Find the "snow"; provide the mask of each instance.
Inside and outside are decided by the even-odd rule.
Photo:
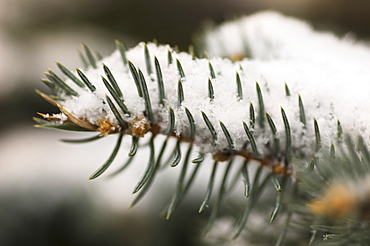
[[[206,33],[207,53],[213,57],[209,59],[192,59],[191,55],[184,53],[175,53],[168,45],[147,44],[152,62],[152,69],[155,73],[154,56],[158,58],[162,71],[166,96],[165,107],[159,106],[158,88],[155,74],[147,74],[144,51],[144,42],[127,51],[126,56],[135,66],[143,71],[149,92],[155,120],[165,131],[167,127],[168,107],[173,107],[175,114],[176,134],[188,132],[189,123],[184,108],[188,108],[194,117],[196,128],[195,144],[205,153],[214,153],[229,147],[220,125],[219,120],[226,126],[233,140],[236,149],[240,149],[248,138],[242,125],[243,121],[249,124],[249,104],[253,103],[256,116],[256,128],[252,129],[260,152],[267,155],[272,151],[266,145],[273,137],[266,121],[265,128],[258,127],[259,107],[256,89],[256,82],[261,86],[265,109],[271,116],[278,130],[281,152],[285,147],[285,129],[281,114],[281,107],[286,113],[292,133],[292,144],[297,154],[313,155],[315,137],[312,120],[316,119],[319,125],[323,146],[328,146],[337,139],[337,120],[340,120],[345,132],[354,136],[362,135],[365,141],[370,143],[369,115],[367,114],[370,71],[370,47],[345,38],[339,38],[332,34],[315,31],[305,22],[292,18],[286,17],[274,12],[263,12],[240,20],[224,24],[220,28]],[[101,80],[101,76],[105,76],[102,65],[103,63],[109,67],[123,93],[123,99],[132,116],[141,116],[145,110],[144,100],[138,96],[137,90],[129,69],[123,65],[119,52],[115,51],[112,55],[99,62],[97,69],[82,70],[97,89],[93,94],[87,89],[76,88],[71,81],[67,81],[80,95],[76,97],[66,97],[62,105],[75,116],[86,119],[93,124],[102,118],[110,118],[112,122],[117,122],[107,104],[103,103],[108,92]],[[185,73],[182,83],[185,98],[182,105],[178,108],[178,82],[180,78],[175,59],[180,61]],[[243,40],[247,43],[253,58],[236,62],[216,56],[230,56],[243,53]],[[215,96],[211,102],[208,97],[209,61],[215,70],[216,78],[212,80]],[[216,130],[218,138],[215,143],[211,142],[212,137],[201,115],[201,110],[207,115]],[[301,95],[305,108],[307,124],[305,129],[299,118],[298,95]],[[236,71],[240,75],[243,92],[243,100],[237,100]],[[167,53],[170,49],[174,63],[168,65]],[[285,82],[289,87],[292,96],[285,96]],[[222,46],[226,49],[215,49]]]

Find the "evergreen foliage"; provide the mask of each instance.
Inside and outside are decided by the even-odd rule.
[[[132,207],[145,195],[164,166],[181,167],[172,198],[166,208],[166,219],[171,217],[190,188],[202,165],[212,165],[208,183],[203,200],[199,204],[199,213],[209,204],[212,210],[204,232],[209,232],[216,221],[223,213],[222,206],[228,201],[227,196],[236,184],[243,182],[242,207],[235,213],[231,238],[238,238],[244,229],[255,232],[247,234],[247,240],[259,245],[266,245],[274,241],[276,245],[369,245],[370,157],[368,146],[356,132],[343,132],[340,120],[332,119],[319,126],[322,115],[329,117],[333,112],[323,112],[327,108],[318,106],[315,111],[311,105],[307,108],[301,93],[284,82],[278,87],[260,80],[252,83],[249,78],[250,60],[239,61],[217,58],[198,58],[192,53],[180,53],[169,47],[151,43],[143,43],[128,51],[122,42],[116,40],[117,52],[112,56],[117,64],[111,66],[112,59],[101,59],[95,56],[85,44],[80,55],[87,68],[71,71],[57,62],[65,80],[49,69],[43,82],[54,92],[53,96],[37,91],[44,99],[59,108],[60,114],[40,114],[43,118],[35,118],[37,126],[67,130],[98,132],[90,138],[78,140],[64,140],[73,143],[96,141],[108,135],[117,134],[116,145],[107,161],[88,178],[95,179],[102,175],[109,169],[121,147],[122,139],[128,135],[132,137],[132,145],[128,152],[129,158],[123,166],[110,175],[115,175],[125,169],[139,153],[141,149],[149,148],[146,169],[133,190],[136,195]],[[247,51],[243,56],[253,56],[253,46],[246,39],[242,39],[243,46]],[[191,84],[203,81],[204,91],[192,91]],[[233,98],[224,96],[228,91],[220,89],[220,83],[228,83]],[[272,235],[264,236],[263,225],[266,221],[273,230]],[[265,222],[254,225],[250,218],[261,216]],[[221,182],[216,189],[216,174],[222,172]],[[73,105],[83,108],[86,100],[93,100],[86,103],[86,111],[76,110]],[[237,118],[232,110],[243,114]],[[196,165],[190,173],[189,163]],[[140,56],[141,62],[134,62],[136,56]],[[170,139],[175,139],[175,144],[169,145]],[[199,97],[199,101],[193,104],[194,97]],[[211,196],[215,195],[215,202],[211,203]],[[329,126],[333,121],[338,123],[334,126]],[[332,134],[329,129],[336,129]],[[286,67],[284,62],[280,68]]]

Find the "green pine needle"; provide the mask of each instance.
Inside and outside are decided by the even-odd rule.
[[[91,180],[95,179],[105,172],[109,167],[115,158],[120,148],[122,142],[123,136],[123,134],[119,134],[116,144],[116,145],[112,153],[106,162],[97,170],[89,177],[89,180]]]

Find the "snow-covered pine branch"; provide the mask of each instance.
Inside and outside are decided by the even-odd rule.
[[[318,50],[318,58],[325,57],[325,61],[306,59],[245,60],[237,62],[219,58],[197,59],[186,53],[176,53],[169,47],[150,43],[146,45],[142,43],[126,52],[126,58],[141,70],[147,86],[154,120],[151,124],[159,125],[162,132],[167,130],[169,107],[173,109],[175,117],[174,133],[178,136],[189,131],[189,121],[184,109],[188,109],[194,118],[196,131],[194,142],[203,153],[214,153],[230,148],[219,122],[220,121],[225,125],[231,136],[235,150],[240,150],[246,141],[250,141],[243,126],[243,121],[250,127],[257,144],[259,153],[270,156],[272,147],[265,144],[274,140],[264,112],[269,114],[274,122],[282,151],[285,147],[285,127],[282,119],[281,108],[285,111],[288,119],[292,138],[292,148],[308,156],[312,155],[312,145],[315,141],[314,117],[317,121],[320,129],[322,145],[327,146],[337,139],[337,120],[339,120],[347,133],[365,135],[365,142],[369,142],[367,125],[369,115],[365,114],[367,106],[365,102],[367,97],[368,80],[370,73],[366,68],[370,62],[370,53],[361,46],[356,46],[345,40],[335,40],[331,35],[329,40],[336,41],[337,45],[327,46],[327,51],[338,55],[331,57],[322,55],[323,50]],[[103,82],[102,75],[108,81],[103,63],[109,69],[122,92],[122,98],[131,116],[124,113],[118,108],[124,120],[128,122],[145,115],[145,100],[139,96],[136,85],[128,64],[124,65],[118,50],[109,57],[97,62],[97,69],[81,70],[96,89],[93,93],[87,87],[80,88],[69,79],[65,81],[79,96],[66,96],[63,91],[59,96],[66,100],[61,105],[74,116],[96,126],[106,118],[114,125],[118,125],[117,120],[106,102],[106,96],[111,96]],[[165,97],[163,106],[160,102],[156,68],[154,57],[158,59],[159,68],[163,77]],[[215,128],[217,138],[214,144],[211,133],[205,122],[201,112],[205,114]],[[306,51],[313,57],[314,49],[307,40],[302,48],[302,57]],[[302,123],[298,95],[302,98],[305,114],[306,126]],[[252,103],[256,120],[255,128],[250,123],[250,107]],[[312,32],[311,35],[315,45],[320,37],[326,42],[326,36]],[[264,107],[261,111],[257,90],[257,83],[261,89]],[[182,85],[184,97],[179,108],[179,84]],[[147,46],[150,56],[149,75],[145,52]],[[346,58],[351,54],[356,54],[347,66],[348,59],[340,60],[342,56]],[[365,58],[357,61],[359,65],[353,66],[359,52]],[[209,99],[209,83],[213,89],[213,99]],[[178,63],[186,75],[182,78],[179,73]],[[238,78],[240,82],[242,99],[238,94]],[[172,64],[168,60],[168,51],[172,56]],[[290,93],[287,97],[285,85],[289,88]],[[210,67],[211,65],[215,78],[211,76]],[[341,46],[340,50],[335,46]],[[368,55],[368,61],[364,60]]]
[[[92,175],[92,179],[102,174],[109,166],[117,153],[123,135],[133,135],[133,147],[129,154],[135,154],[139,136],[150,135],[151,157],[146,172],[133,192],[138,192],[151,178],[157,170],[153,140],[156,135],[163,134],[177,138],[180,142],[190,142],[189,153],[194,144],[201,155],[211,155],[216,162],[232,159],[237,154],[247,160],[256,159],[274,173],[290,176],[295,166],[291,165],[298,160],[305,163],[306,167],[312,158],[316,158],[320,149],[333,149],[342,139],[343,133],[353,136],[361,135],[365,143],[370,143],[369,115],[367,115],[370,72],[370,48],[345,38],[341,39],[331,34],[316,32],[304,22],[268,12],[245,18],[235,23],[228,23],[204,35],[205,49],[212,58],[197,58],[185,52],[177,52],[167,45],[159,45],[155,43],[142,43],[126,51],[122,44],[117,41],[117,49],[112,55],[101,60],[94,58],[88,48],[84,46],[88,68],[71,71],[58,64],[66,78],[62,79],[50,70],[44,83],[56,91],[55,98],[39,92],[42,97],[60,108],[61,114],[41,114],[52,123],[37,119],[40,125],[73,130],[97,131],[101,137],[110,134],[118,133],[120,137],[110,159]],[[244,56],[246,47],[251,58],[237,61],[217,56],[237,57]],[[174,153],[173,166],[177,165],[181,156],[179,146]],[[169,215],[178,201],[175,197],[169,209]],[[239,234],[245,220],[235,234]]]

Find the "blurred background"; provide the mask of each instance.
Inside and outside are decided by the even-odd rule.
[[[70,68],[81,66],[76,50],[80,50],[80,44],[84,43],[104,56],[109,55],[115,48],[114,40],[119,39],[131,47],[141,41],[157,40],[186,50],[192,42],[193,35],[209,20],[218,23],[243,15],[250,14],[262,10],[271,9],[307,20],[320,30],[330,30],[341,36],[350,33],[362,41],[370,38],[370,0],[261,0],[257,1],[243,0],[57,0],[0,0],[0,111],[1,117],[0,126],[0,245],[109,245],[199,245],[208,243],[200,240],[203,215],[198,215],[197,210],[200,200],[194,203],[188,198],[173,220],[166,221],[159,214],[165,203],[158,202],[158,197],[165,193],[170,197],[172,189],[159,184],[160,189],[168,189],[167,193],[152,191],[150,196],[137,207],[128,211],[127,207],[132,199],[131,190],[140,176],[142,170],[131,169],[129,174],[109,180],[87,181],[87,177],[107,158],[114,145],[114,140],[110,139],[77,147],[60,143],[59,138],[75,138],[80,135],[33,128],[32,118],[38,112],[53,112],[57,111],[33,93],[35,88],[45,89],[40,79],[48,68],[56,70],[55,60]]]

